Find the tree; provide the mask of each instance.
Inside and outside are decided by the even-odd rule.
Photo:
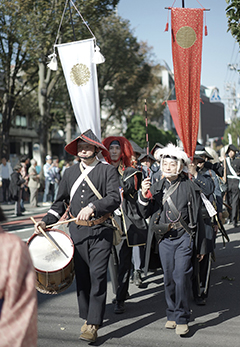
[[[127,132],[126,130],[125,136],[130,140],[132,140],[137,143],[140,147],[145,148],[146,148],[147,145],[146,140],[146,133],[145,116],[135,115],[136,116],[132,117],[128,125]],[[176,136],[170,131],[165,131],[161,129],[159,129],[153,125],[152,124],[148,124],[148,129],[149,147],[152,148],[156,142],[158,142],[164,145],[165,145],[170,142],[176,144]]]
[[[239,29],[240,13],[240,5],[239,0],[226,0],[226,2],[228,5],[226,9],[226,13],[228,20],[228,31],[230,31],[232,35],[237,41],[240,45],[240,33]]]
[[[232,143],[237,147],[239,147],[238,142],[240,138],[240,119],[236,118],[235,118],[227,128],[224,133],[223,142],[224,145],[227,145],[229,142],[228,134],[230,134],[232,138]]]
[[[28,45],[25,39],[25,35],[20,28],[21,26],[21,18],[19,15],[19,8],[17,2],[13,1],[2,1],[0,5],[0,71],[2,82],[2,91],[0,97],[0,104],[2,117],[2,121],[0,125],[0,155],[4,155],[8,157],[9,151],[9,132],[15,111],[21,107],[22,101],[34,88],[34,82],[36,82],[37,67],[32,64],[28,49]],[[26,74],[21,73],[25,70]]]
[[[0,43],[1,47],[0,56],[0,71],[3,75],[3,82],[4,90],[1,99],[1,106],[2,120],[0,138],[0,147],[4,142],[5,146],[4,152],[9,146],[9,131],[17,103],[20,103],[20,97],[24,98],[24,91],[29,94],[33,89],[38,89],[38,99],[40,120],[38,132],[40,137],[40,147],[42,159],[46,155],[48,133],[51,117],[50,107],[51,103],[51,94],[62,75],[60,69],[54,74],[46,67],[48,55],[52,52],[64,7],[68,2],[64,0],[2,0],[0,6]],[[119,0],[83,0],[81,12],[85,20],[90,23],[93,31],[98,24],[102,17],[108,16],[115,8]],[[71,5],[63,19],[61,31],[59,33],[59,41],[64,42],[82,39],[89,37],[89,33],[76,12]],[[27,77],[24,84],[18,83],[18,79],[20,74]],[[72,19],[74,29],[74,33],[70,24]],[[78,38],[73,34],[78,32]],[[3,152],[1,147],[0,151]]]
[[[102,131],[103,135],[106,128],[106,124],[112,122],[113,124],[117,118],[120,122],[123,115],[127,116],[135,111],[139,99],[142,95],[141,90],[149,81],[151,71],[151,67],[147,59],[147,50],[143,44],[138,43],[137,39],[133,34],[129,26],[129,21],[122,19],[116,15],[112,15],[107,18],[102,19],[99,26],[96,31],[96,35],[102,52],[106,59],[105,63],[98,66],[98,73],[100,102],[101,108],[107,110],[108,116],[102,120]]]

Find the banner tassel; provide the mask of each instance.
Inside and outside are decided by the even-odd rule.
[[[105,59],[103,55],[101,54],[100,49],[97,45],[95,46],[94,55],[92,61],[92,62],[96,64],[100,64],[105,62]]]

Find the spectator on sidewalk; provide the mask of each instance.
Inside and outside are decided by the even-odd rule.
[[[49,155],[47,155],[46,158],[46,162],[43,167],[44,174],[45,178],[45,185],[43,199],[43,206],[51,205],[51,203],[52,202],[54,201],[54,182],[55,184],[51,171],[52,167],[53,169],[52,157]],[[47,201],[48,195],[50,193],[51,194],[51,202],[46,202]]]
[[[0,165],[0,182],[2,186],[3,198],[3,203],[10,203],[9,192],[9,188],[11,176],[11,175],[13,171],[10,162],[7,162],[6,158],[4,157],[2,157],[2,162]]]
[[[20,164],[17,164],[14,168],[13,172],[11,175],[11,179],[9,188],[11,200],[15,201],[15,212],[16,216],[22,216],[20,201],[21,203],[21,192],[22,186],[25,182],[25,180],[21,175],[21,168],[22,168]]]
[[[54,181],[54,201],[55,201],[57,196],[59,185],[61,178],[60,171],[61,171],[59,167],[59,158],[56,156],[54,156],[53,159],[53,166],[51,170],[51,174]]]
[[[25,181],[21,188],[21,201],[20,199],[21,212],[25,212],[24,201],[28,201],[29,197],[29,193],[28,182],[29,178],[28,175],[28,171],[30,164],[30,160],[27,155],[23,155],[25,156],[22,156],[20,162],[21,166],[21,170],[20,172],[23,179],[24,177]]]
[[[40,186],[40,177],[36,169],[37,163],[38,162],[34,159],[31,160],[31,165],[28,171],[29,179],[28,188],[29,186],[30,194],[30,205],[33,207],[38,207],[38,190]]]

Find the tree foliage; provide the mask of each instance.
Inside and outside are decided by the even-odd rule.
[[[146,148],[147,145],[146,140],[146,129],[145,120],[144,116],[136,115],[131,118],[131,119],[128,124],[127,130],[125,136],[130,140],[132,140],[137,143],[140,147],[145,148]],[[156,142],[160,143],[163,145],[165,145],[170,142],[176,144],[176,136],[170,131],[165,131],[161,129],[159,129],[153,125],[152,124],[148,124],[148,129],[149,147],[152,148]]]
[[[49,127],[51,123],[51,110],[52,95],[54,88],[62,77],[61,70],[54,74],[46,67],[48,55],[52,53],[63,11],[67,2],[63,0],[2,0],[0,4],[0,71],[3,76],[3,91],[0,102],[2,117],[0,136],[0,146],[4,143],[6,147],[0,151],[7,151],[9,146],[9,132],[11,124],[17,104],[20,104],[20,98],[24,97],[24,92],[29,94],[34,89],[38,89],[38,98],[39,114],[41,118],[38,124],[39,128],[40,142],[42,157],[44,157],[47,149],[47,139]],[[66,7],[66,14],[63,18],[62,25],[59,35],[59,42],[64,42],[83,39],[91,35],[72,5]],[[85,0],[81,2],[79,10],[83,16],[87,23],[91,23],[91,29],[94,30],[102,18],[109,15],[114,9],[119,0]],[[26,80],[23,82],[17,80],[24,74]],[[70,23],[72,19],[74,30],[74,34]]]
[[[142,97],[142,90],[149,82],[151,74],[151,67],[147,58],[147,46],[138,42],[130,28],[128,20],[124,20],[116,15],[113,15],[102,19],[99,26],[96,31],[96,35],[102,52],[106,59],[105,63],[98,66],[98,73],[100,100],[101,107],[108,110],[108,116],[102,120],[102,126],[103,134],[107,123],[112,122],[117,119],[121,122],[121,118],[124,114],[126,117],[137,110],[138,99]]]
[[[232,35],[237,41],[240,45],[240,33],[239,29],[240,13],[240,4],[239,0],[226,0],[226,2],[228,5],[226,9],[226,13],[228,20],[228,31],[230,31]]]
[[[230,134],[232,138],[232,142],[236,147],[240,146],[238,144],[238,142],[240,138],[240,119],[236,118],[235,118],[227,128],[225,131],[223,139],[223,144],[226,145],[230,142],[229,141],[228,134]]]

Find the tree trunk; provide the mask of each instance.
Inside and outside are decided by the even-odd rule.
[[[39,134],[40,149],[40,153],[42,164],[42,166],[45,162],[45,158],[47,154],[51,154],[52,153],[48,152],[49,148],[49,114],[47,104],[48,106],[47,93],[48,81],[45,77],[46,69],[46,67],[44,63],[40,62],[39,65],[39,80],[38,97],[39,111],[41,120],[39,124],[38,134]]]

